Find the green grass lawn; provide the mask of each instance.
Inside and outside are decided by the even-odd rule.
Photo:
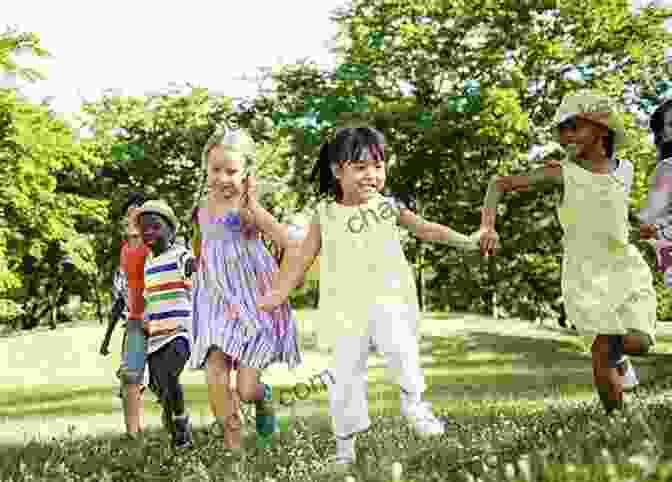
[[[504,330],[512,321],[481,318],[481,324],[465,332],[459,329],[466,315],[427,316],[422,326],[421,356],[428,387],[427,398],[450,422],[449,436],[431,440],[418,439],[399,418],[398,390],[378,355],[370,358],[369,389],[370,410],[375,425],[358,440],[358,462],[353,473],[359,481],[390,481],[388,469],[396,459],[405,467],[406,480],[425,481],[486,479],[494,474],[496,480],[525,480],[525,471],[545,464],[547,480],[624,480],[631,475],[638,481],[647,470],[658,474],[652,480],[665,480],[672,449],[672,421],[667,382],[672,369],[672,336],[659,336],[656,356],[634,359],[643,383],[636,393],[628,396],[629,408],[625,415],[609,419],[595,403],[591,381],[589,339],[571,335],[530,330]],[[145,407],[153,422],[144,442],[129,442],[120,437],[124,425],[120,405],[113,395],[118,388],[114,374],[119,358],[104,358],[96,353],[104,329],[96,324],[0,339],[0,352],[8,356],[5,373],[0,374],[0,428],[6,435],[32,426],[25,421],[39,418],[47,425],[64,416],[76,427],[74,435],[24,444],[0,439],[0,480],[205,480],[278,481],[332,480],[319,474],[325,459],[333,450],[325,393],[298,405],[297,411],[280,410],[290,418],[290,428],[271,448],[255,449],[253,434],[246,439],[247,449],[240,461],[223,455],[218,438],[210,434],[206,387],[202,372],[187,372],[184,377],[186,397],[197,424],[195,450],[174,456],[164,434],[158,428],[159,406],[149,396]],[[306,365],[294,374],[279,366],[270,370],[263,377],[277,389],[303,381],[329,366],[329,355],[318,350],[312,334],[320,322],[313,311],[298,312]],[[623,478],[608,479],[610,469],[623,474]],[[104,419],[117,429],[99,430]],[[119,333],[110,346],[119,347]]]

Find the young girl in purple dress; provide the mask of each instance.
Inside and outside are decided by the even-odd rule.
[[[225,445],[228,449],[239,449],[241,440],[238,400],[254,403],[256,407],[257,431],[266,434],[277,431],[277,422],[272,404],[271,386],[259,382],[259,373],[273,363],[284,362],[292,369],[302,362],[297,342],[296,321],[287,302],[268,313],[257,309],[257,298],[269,292],[272,280],[278,273],[277,263],[265,247],[260,236],[262,232],[282,250],[291,244],[286,226],[279,223],[256,201],[254,180],[249,174],[255,151],[252,139],[243,131],[216,132],[203,149],[203,157],[208,193],[197,206],[194,213],[196,268],[193,280],[193,349],[190,361],[190,368],[206,370],[210,405],[217,422],[223,430]],[[231,370],[237,371],[236,390],[231,389]]]

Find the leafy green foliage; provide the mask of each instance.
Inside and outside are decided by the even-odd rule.
[[[44,78],[43,74],[37,70],[21,66],[16,63],[12,57],[15,54],[21,52],[29,52],[34,55],[40,57],[46,57],[50,56],[49,52],[41,46],[39,38],[36,34],[28,32],[21,32],[15,29],[7,29],[4,33],[0,34],[0,70],[9,73],[16,73],[19,77],[31,80],[36,80]]]
[[[253,103],[258,112],[302,112],[307,99],[358,95],[368,100],[367,112],[341,112],[335,126],[325,126],[319,133],[322,141],[327,140],[338,126],[366,123],[383,131],[395,162],[388,171],[388,187],[393,191],[412,191],[418,196],[424,217],[466,233],[475,231],[479,224],[479,209],[491,176],[526,172],[533,167],[527,155],[530,145],[551,141],[550,120],[564,95],[578,88],[595,88],[621,100],[626,82],[641,83],[643,91],[654,89],[660,73],[664,71],[663,50],[670,38],[661,25],[666,11],[648,9],[632,17],[628,5],[623,1],[556,2],[454,2],[383,0],[356,0],[334,15],[341,28],[341,67],[334,75],[308,63],[282,67],[272,74],[276,85],[273,96],[259,96]],[[430,307],[475,310],[492,310],[490,295],[495,290],[506,313],[533,318],[547,314],[560,295],[559,275],[562,232],[553,212],[559,198],[551,192],[506,195],[500,208],[498,228],[504,245],[490,271],[474,255],[452,252],[439,245],[426,245],[420,257],[420,244],[412,239],[405,246],[418,271],[431,269],[434,275],[427,284]],[[628,113],[628,142],[618,157],[631,159],[636,168],[632,210],[639,209],[647,188],[645,179],[656,156]],[[289,133],[296,170],[292,185],[302,192],[302,203],[309,204],[315,199],[315,188],[308,183],[319,149],[299,127],[280,129]],[[464,84],[470,81],[479,81],[479,109],[455,109],[455,99],[466,94]],[[565,75],[568,66],[582,66],[585,76],[574,81]],[[347,70],[353,75],[336,75]]]
[[[71,280],[73,285],[69,287],[72,294],[88,294],[84,278],[97,275],[93,240],[86,233],[86,227],[103,223],[105,219],[105,203],[83,195],[61,192],[59,188],[59,175],[64,172],[77,173],[84,178],[91,177],[91,171],[85,167],[92,162],[92,158],[75,140],[72,130],[62,121],[53,117],[45,106],[37,106],[20,99],[11,91],[0,91],[0,111],[6,120],[0,145],[0,174],[5,180],[0,187],[0,297],[0,318],[13,318],[52,288],[62,282],[60,265],[65,256],[70,256],[76,268],[75,278]],[[26,255],[34,257],[33,270],[23,269]]]

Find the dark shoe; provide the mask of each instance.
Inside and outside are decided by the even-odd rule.
[[[174,444],[177,449],[183,449],[192,447],[193,443],[192,428],[190,420],[188,416],[176,418],[173,421],[175,429],[175,435]]]
[[[175,424],[173,418],[172,413],[166,404],[162,404],[162,424],[164,428],[169,434],[174,443],[176,436],[176,431]]]

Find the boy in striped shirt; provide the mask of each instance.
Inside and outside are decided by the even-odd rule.
[[[150,375],[149,387],[161,399],[164,426],[169,432],[176,448],[190,447],[193,443],[190,419],[185,409],[184,394],[179,378],[191,353],[188,329],[191,324],[192,311],[191,294],[191,277],[193,269],[193,257],[189,251],[175,242],[178,221],[172,209],[164,201],[152,200],[143,204],[138,213],[144,241],[151,245],[153,256],[145,263],[144,326],[146,337],[146,354]]]

